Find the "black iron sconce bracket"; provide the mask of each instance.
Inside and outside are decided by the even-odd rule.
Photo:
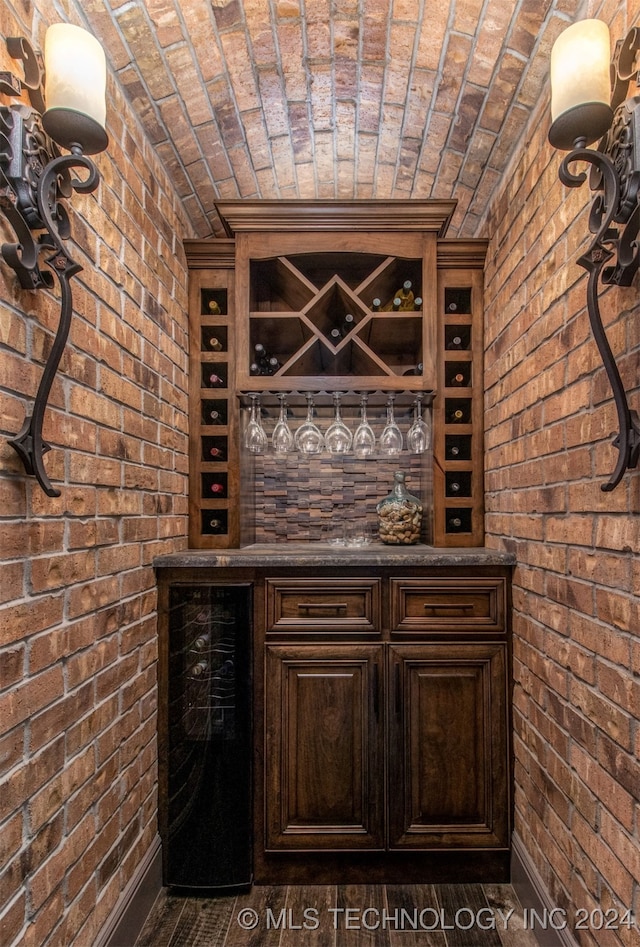
[[[44,415],[50,392],[69,334],[73,306],[70,279],[83,269],[71,256],[63,243],[70,235],[69,217],[62,201],[75,191],[86,193],[94,191],[99,184],[99,174],[93,162],[82,153],[83,147],[74,141],[63,142],[72,152],[63,156],[43,127],[44,99],[42,91],[42,70],[33,48],[25,38],[7,38],[9,55],[23,63],[24,80],[8,72],[0,72],[0,93],[18,97],[26,87],[31,105],[21,103],[0,107],[0,208],[16,233],[17,242],[4,244],[1,249],[3,260],[16,272],[21,288],[34,290],[55,285],[50,270],[56,275],[60,288],[60,318],[53,344],[45,365],[31,413],[16,437],[8,441],[18,454],[27,473],[35,476],[47,496],[56,497],[61,493],[51,485],[42,459],[51,446],[43,440],[42,432]],[[73,169],[82,169],[87,175],[81,180],[69,176]],[[106,147],[106,135],[103,131],[103,137],[91,153]],[[41,269],[39,262],[41,252],[49,269]]]
[[[609,481],[601,486],[606,493],[617,487],[626,470],[636,468],[640,459],[640,415],[630,408],[620,374],[607,337],[600,311],[598,293],[599,283],[630,287],[640,264],[640,245],[638,239],[640,228],[640,93],[626,97],[631,82],[639,83],[640,70],[636,65],[636,57],[640,49],[640,28],[634,28],[616,46],[611,66],[612,85],[611,106],[613,118],[597,149],[586,148],[586,139],[578,137],[573,141],[573,148],[562,161],[559,171],[560,180],[568,187],[580,187],[587,178],[586,172],[574,173],[570,166],[581,161],[591,165],[590,186],[595,192],[589,219],[589,229],[594,237],[588,249],[577,261],[588,273],[587,306],[591,329],[612,389],[617,412],[619,432],[612,443],[619,451],[616,467]],[[562,127],[563,115],[552,125],[549,135],[552,144],[563,147],[559,142],[570,132]]]

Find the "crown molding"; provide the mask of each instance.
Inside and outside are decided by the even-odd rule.
[[[483,238],[439,239],[437,245],[437,263],[439,268],[483,268],[489,241]]]
[[[354,200],[350,201],[330,200],[259,200],[233,200],[216,202],[216,208],[229,236],[239,232],[326,231],[350,231],[354,230],[387,232],[400,231],[425,231],[434,232],[443,238],[456,207],[456,200],[426,200]]]
[[[235,268],[235,239],[210,237],[197,239],[185,239],[183,243],[188,269],[205,269],[213,267],[220,268]]]

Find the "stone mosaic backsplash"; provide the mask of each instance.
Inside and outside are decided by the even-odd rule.
[[[364,533],[372,540],[377,540],[377,523],[376,504],[393,489],[395,471],[402,470],[407,476],[407,489],[422,501],[424,508],[421,542],[429,543],[431,538],[432,458],[431,452],[417,456],[404,451],[397,458],[377,457],[358,459],[351,455],[334,456],[327,453],[307,456],[292,452],[282,460],[271,454],[255,456],[252,475],[247,471],[246,490],[255,497],[255,542],[320,541],[342,538],[344,528],[350,536]]]

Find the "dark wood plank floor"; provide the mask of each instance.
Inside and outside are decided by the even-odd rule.
[[[538,947],[533,931],[525,929],[523,910],[511,885],[450,885],[256,886],[246,893],[215,898],[187,897],[162,890],[134,947]]]

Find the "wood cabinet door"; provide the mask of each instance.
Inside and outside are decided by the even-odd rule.
[[[506,685],[506,647],[502,643],[392,646],[389,651],[389,849],[472,848],[507,848],[509,840],[509,810]]]
[[[266,850],[278,851],[382,849],[384,845],[384,789],[382,685],[382,646],[272,646],[266,648],[265,709],[265,811]]]

